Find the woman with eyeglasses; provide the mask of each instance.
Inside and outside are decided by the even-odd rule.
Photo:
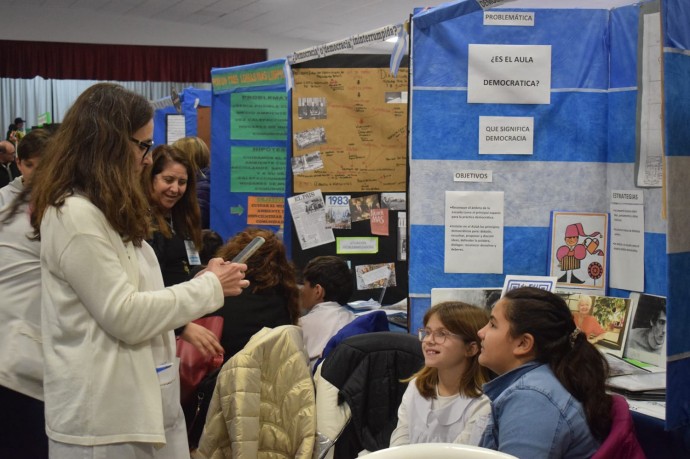
[[[148,153],[152,131],[152,108],[146,99],[113,83],[99,83],[85,90],[70,108],[35,173],[32,194],[32,227],[41,240],[42,320],[45,414],[50,458],[98,457],[123,459],[136,458],[189,458],[185,426],[179,400],[179,378],[173,329],[222,306],[226,295],[237,295],[250,283],[243,279],[246,265],[226,263],[219,259],[212,259],[206,271],[191,281],[165,289],[155,254],[145,240],[149,233],[148,202],[140,184],[141,170],[151,162]]]
[[[488,398],[482,394],[481,387],[488,379],[487,371],[478,362],[480,347],[477,332],[489,319],[488,311],[462,302],[444,302],[431,307],[424,316],[424,327],[418,331],[425,360],[425,366],[409,379],[409,384],[398,411],[398,424],[391,436],[390,446],[418,443],[438,442],[477,445],[490,416],[490,403]]]

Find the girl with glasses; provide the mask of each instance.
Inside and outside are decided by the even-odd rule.
[[[426,365],[408,380],[409,384],[398,411],[398,424],[391,437],[390,446],[417,443],[440,442],[477,445],[490,415],[490,404],[488,398],[482,395],[481,388],[488,379],[487,371],[478,364],[479,346],[478,330],[488,321],[488,313],[483,309],[461,302],[444,302],[431,307],[424,316],[424,328],[418,330]]]

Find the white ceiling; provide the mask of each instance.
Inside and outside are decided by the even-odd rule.
[[[277,37],[306,40],[319,44],[341,39],[388,25],[405,21],[418,5],[436,6],[444,2],[437,0],[0,0],[1,11],[8,11],[8,8],[46,7],[63,9],[77,15],[81,12],[95,12],[120,17],[125,21],[129,18],[144,18],[174,23],[199,25],[243,31]]]
[[[235,34],[230,42],[235,43],[238,35],[246,34],[246,39],[238,46],[264,48],[267,43],[258,43],[252,37],[269,38],[272,48],[285,42],[291,52],[307,47],[343,39],[388,25],[404,22],[416,8],[422,6],[434,7],[446,2],[438,0],[0,0],[3,24],[0,28],[0,38],[4,35],[6,39],[45,39],[52,41],[102,42],[100,36],[107,42],[123,44],[139,40],[142,32],[149,36],[162,33],[167,28],[183,46],[200,46],[199,41],[210,40],[229,31]],[[609,8],[631,3],[636,0],[508,0],[503,3],[503,7],[520,8]],[[367,46],[371,52],[390,52],[393,44],[381,43]],[[147,22],[156,26],[156,31],[141,30],[138,26]],[[101,21],[89,22],[95,18],[105,18],[106,22]],[[190,27],[174,29],[180,23]],[[269,57],[277,56],[269,49]],[[292,43],[301,43],[296,50]],[[115,34],[115,41],[107,41]]]

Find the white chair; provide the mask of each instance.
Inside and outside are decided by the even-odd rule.
[[[366,455],[366,459],[452,459],[518,459],[514,456],[500,452],[480,447],[460,444],[446,443],[419,443],[388,448],[371,453]]]

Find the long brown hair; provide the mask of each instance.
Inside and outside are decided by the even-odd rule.
[[[487,311],[481,308],[457,301],[449,301],[437,304],[430,308],[425,314],[423,321],[425,327],[434,314],[448,331],[462,337],[464,345],[474,342],[478,345],[481,341],[477,333],[489,320],[489,315]],[[482,393],[481,386],[489,380],[488,371],[478,363],[479,351],[473,356],[469,358],[469,366],[458,382],[458,390],[460,394],[471,397],[479,397]],[[427,399],[436,397],[436,387],[439,381],[437,369],[425,366],[419,371],[406,381],[416,378],[415,384],[420,394]]]
[[[160,173],[171,163],[179,163],[185,168],[188,176],[186,189],[183,195],[170,211],[174,229],[182,234],[184,238],[191,239],[198,250],[202,249],[201,216],[196,193],[196,169],[190,157],[178,148],[170,145],[160,145],[153,150],[152,157],[153,164],[145,170],[142,176],[143,185],[147,192],[150,203],[154,229],[159,231],[167,238],[172,238],[173,234],[166,220],[167,210],[160,207],[153,199],[153,183],[156,175]]]
[[[600,352],[588,341],[584,333],[576,332],[573,336],[576,326],[569,308],[562,298],[550,292],[536,288],[524,287],[509,291],[504,296],[505,316],[509,323],[511,336],[517,337],[527,333],[533,335],[537,361],[548,364],[559,381],[572,396],[582,404],[590,430],[596,439],[602,441],[609,434],[611,423],[611,397],[606,394],[605,384],[608,373],[608,364]]]
[[[124,239],[138,245],[146,238],[148,231],[148,203],[139,183],[138,163],[143,159],[133,154],[134,146],[130,136],[149,123],[153,115],[152,107],[145,98],[118,85],[110,83],[99,83],[85,90],[67,112],[64,119],[51,142],[50,148],[45,152],[32,180],[32,200],[33,204],[32,225],[36,235],[40,237],[40,225],[46,210],[49,206],[62,207],[66,198],[76,193],[82,194],[103,213],[108,222]]]
[[[248,228],[234,236],[217,252],[217,256],[221,257],[226,260],[230,260],[235,256],[257,236],[264,237],[265,243],[246,262],[248,268],[244,275],[250,282],[250,288],[253,293],[268,289],[276,289],[278,293],[286,299],[287,307],[292,323],[296,325],[299,317],[299,291],[297,286],[295,270],[292,264],[288,261],[285,247],[272,231],[259,228]]]

